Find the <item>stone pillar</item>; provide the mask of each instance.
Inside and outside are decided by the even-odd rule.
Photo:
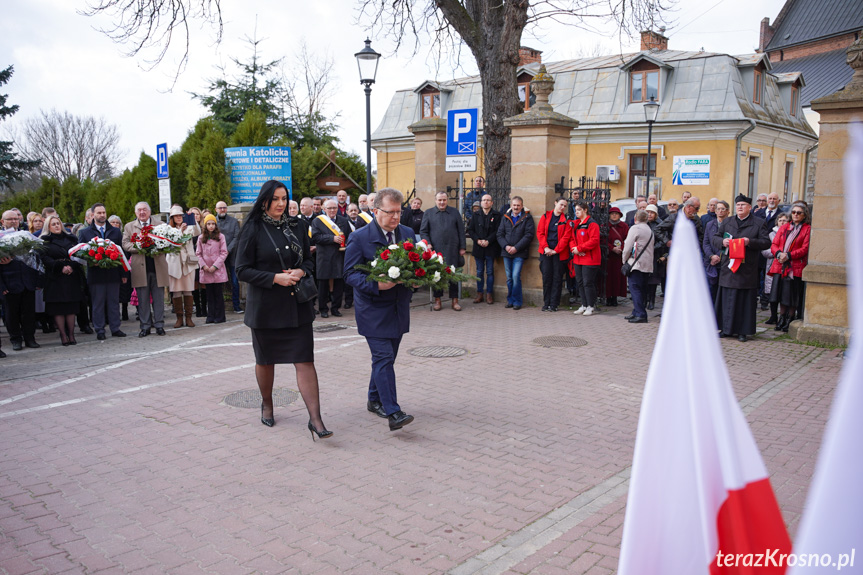
[[[537,226],[542,215],[551,208],[555,197],[554,184],[560,182],[562,177],[569,177],[569,166],[571,130],[578,127],[578,121],[555,112],[548,101],[554,85],[554,80],[546,71],[545,66],[541,66],[538,75],[531,81],[531,93],[536,94],[536,102],[529,111],[504,120],[504,124],[511,129],[511,195],[521,195]],[[542,283],[538,265],[538,244],[535,238],[530,248],[530,256],[521,272],[525,300],[540,305],[542,301]],[[495,269],[496,281],[502,288],[501,295],[505,295],[505,275],[501,264],[499,273]]]
[[[446,186],[453,183],[455,174],[449,174],[445,171],[446,153],[446,120],[438,118],[428,118],[412,124],[408,128],[415,136],[415,173],[417,196],[423,201],[423,209],[428,209],[434,205],[434,197],[437,192],[446,190]],[[410,190],[402,190],[406,193]]]
[[[808,266],[804,270],[803,278],[806,283],[806,297],[803,321],[792,322],[788,334],[800,341],[816,341],[832,344],[848,344],[850,336],[848,309],[844,218],[861,216],[845,212],[845,203],[842,164],[848,144],[848,123],[863,116],[863,37],[848,47],[846,61],[855,71],[850,82],[844,89],[812,102],[812,109],[820,114],[820,133],[813,204],[813,215]]]
[[[228,215],[229,215],[237,219],[241,227],[241,228],[248,216],[254,204],[252,203],[241,203],[239,204],[233,204],[228,206]],[[239,281],[240,293],[240,298],[242,302],[245,302],[247,290],[246,282]],[[230,292],[230,285],[228,285],[227,291]]]

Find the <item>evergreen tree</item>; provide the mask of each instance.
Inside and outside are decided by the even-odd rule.
[[[194,132],[190,137],[200,138],[200,146],[194,146],[190,151],[187,175],[188,189],[188,203],[202,208],[208,208],[212,211],[219,200],[229,202],[230,181],[225,166],[224,148],[228,147],[228,141],[225,135],[217,128],[215,121],[211,118],[206,118],[199,121]]]
[[[273,136],[273,133],[267,123],[265,114],[260,110],[256,108],[249,109],[243,119],[237,127],[230,139],[230,147],[266,146],[270,144]]]
[[[0,188],[9,188],[12,182],[20,179],[23,173],[39,166],[40,162],[36,160],[19,159],[18,154],[12,151],[13,141],[0,141]],[[0,94],[0,122],[15,114],[20,109],[18,105],[6,106],[8,94]],[[15,69],[11,65],[0,72],[0,86],[5,85],[11,77]]]

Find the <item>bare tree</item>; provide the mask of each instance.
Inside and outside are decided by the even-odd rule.
[[[338,88],[333,76],[334,62],[332,54],[311,54],[304,40],[295,56],[293,65],[289,68],[282,68],[282,84],[284,88],[283,110],[288,123],[296,128],[302,139],[316,146],[321,144],[335,141],[333,122],[339,117],[339,112],[327,118],[324,113],[330,99]]]
[[[104,118],[97,118],[90,116],[76,116],[66,112],[60,113],[53,109],[49,112],[40,111],[40,116],[28,119],[23,123],[21,146],[22,152],[29,159],[42,161],[38,173],[64,181],[70,177],[75,177],[81,181],[88,179],[95,181],[101,181],[110,177],[122,156],[119,146],[120,137],[116,126],[107,124]]]

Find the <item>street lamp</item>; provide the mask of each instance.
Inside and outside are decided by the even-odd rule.
[[[651,96],[650,101],[643,104],[646,122],[648,123],[648,142],[647,165],[647,175],[645,196],[651,194],[649,185],[650,183],[651,157],[652,135],[652,126],[657,117],[660,104]]]
[[[366,127],[367,161],[367,184],[366,193],[372,193],[371,156],[371,145],[370,102],[371,86],[375,81],[377,69],[378,61],[381,55],[373,50],[370,45],[371,41],[367,38],[363,49],[355,54],[357,60],[359,71],[361,84],[365,85],[366,105]]]

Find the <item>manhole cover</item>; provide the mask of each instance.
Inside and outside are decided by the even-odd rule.
[[[553,335],[551,336],[545,336],[534,339],[533,343],[549,348],[553,347],[560,348],[567,348],[584,346],[589,343],[585,340],[577,337]]]
[[[252,390],[244,390],[232,393],[224,398],[224,403],[232,407],[245,408],[254,408],[259,409],[262,401],[262,397],[259,390],[256,389]],[[275,407],[283,407],[291,404],[297,400],[299,396],[298,392],[287,388],[280,388],[273,391],[273,399]]]
[[[348,329],[347,326],[333,323],[327,323],[313,326],[313,331],[315,332],[322,333]]]
[[[457,357],[466,354],[468,351],[462,348],[446,346],[427,346],[410,349],[409,354],[420,357],[437,358]]]

